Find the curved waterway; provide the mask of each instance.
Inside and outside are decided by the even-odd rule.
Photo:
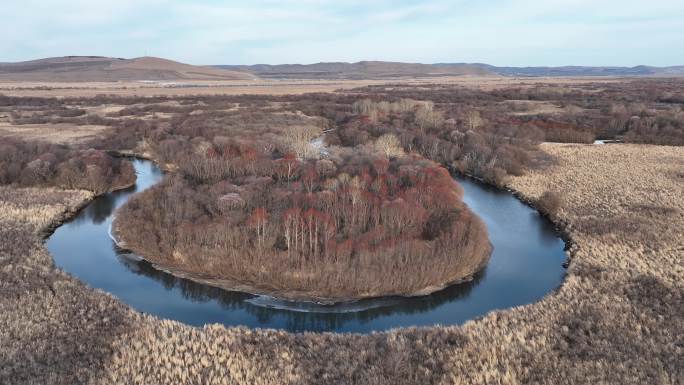
[[[221,323],[228,326],[244,325],[249,327],[285,329],[291,331],[321,331],[362,332],[379,331],[397,327],[459,324],[483,315],[492,310],[502,309],[534,302],[558,287],[564,276],[564,244],[550,222],[509,193],[493,189],[470,180],[457,178],[465,191],[464,199],[468,206],[485,221],[494,249],[487,267],[472,280],[426,296],[409,298],[389,297],[328,306],[302,302],[289,302],[266,297],[224,290],[178,278],[157,269],[116,246],[108,234],[115,209],[125,203],[130,196],[151,186],[161,180],[163,174],[151,161],[133,160],[138,176],[136,186],[96,198],[71,220],[58,227],[46,243],[57,265],[93,287],[109,292],[139,311],[197,326],[212,323]]]

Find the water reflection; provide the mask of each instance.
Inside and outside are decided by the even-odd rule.
[[[429,296],[411,298],[393,297],[365,300],[329,307],[308,303],[297,303],[219,289],[177,277],[156,269],[149,262],[137,260],[114,245],[108,234],[115,209],[120,206],[134,193],[145,189],[161,180],[163,174],[151,162],[136,160],[134,164],[138,175],[137,186],[100,197],[87,206],[71,221],[58,228],[48,240],[47,245],[57,265],[93,287],[107,291],[139,311],[199,326],[209,323],[276,328],[294,331],[327,331],[366,332],[404,326],[424,326],[438,324],[458,324],[482,315],[489,311],[533,302],[557,287],[563,278],[564,244],[555,233],[550,223],[508,193],[486,187],[467,180],[459,180],[465,191],[464,200],[487,224],[494,250],[486,270],[476,275],[472,281],[452,286]]]
[[[136,191],[135,185],[124,190],[121,190],[114,193],[107,194],[99,199],[94,200],[91,204],[84,208],[83,219],[91,221],[96,224],[102,223],[108,219],[112,214],[117,206],[118,201],[119,202],[123,203],[130,194]]]
[[[260,324],[267,325],[276,317],[284,318],[288,330],[300,331],[307,330],[336,330],[349,321],[367,322],[377,318],[394,314],[412,314],[425,312],[440,306],[447,302],[467,297],[471,291],[486,275],[486,269],[478,274],[470,281],[454,285],[426,297],[389,297],[369,299],[334,305],[322,305],[306,302],[283,301],[272,298],[225,290],[178,277],[157,269],[149,262],[135,258],[125,251],[115,247],[121,261],[132,273],[145,276],[161,283],[166,290],[178,290],[185,299],[196,302],[216,301],[227,311],[242,309],[255,316]]]

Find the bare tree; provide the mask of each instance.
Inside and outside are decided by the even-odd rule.
[[[388,158],[397,157],[404,155],[404,152],[402,148],[401,143],[395,135],[391,134],[385,134],[377,139],[375,142],[375,148],[384,155]]]

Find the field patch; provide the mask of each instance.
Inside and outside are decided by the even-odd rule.
[[[108,128],[107,126],[93,125],[51,124],[37,124],[15,125],[6,122],[0,123],[0,137],[9,137],[29,141],[41,140],[56,144],[82,144],[102,136]]]

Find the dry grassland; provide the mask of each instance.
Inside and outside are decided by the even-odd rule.
[[[0,137],[10,137],[27,141],[44,141],[56,144],[82,144],[101,137],[109,128],[105,126],[93,125],[52,124],[34,124],[14,125],[7,123],[0,123]]]
[[[524,109],[524,111],[514,112],[513,111],[512,115],[522,116],[544,114],[556,114],[564,112],[566,110],[564,108],[560,107],[553,103],[545,101],[516,100],[511,100],[505,103],[518,106]]]
[[[103,94],[126,96],[179,96],[202,95],[240,95],[244,94],[263,95],[278,95],[326,92],[374,85],[411,84],[409,85],[447,84],[489,90],[507,87],[529,87],[541,84],[561,86],[566,88],[571,85],[578,85],[590,83],[609,83],[626,81],[630,78],[592,77],[537,77],[531,78],[527,77],[473,76],[443,76],[445,77],[422,78],[402,77],[382,79],[356,80],[291,80],[217,81],[144,82],[125,81],[119,82],[24,82],[0,81],[0,94],[11,96],[36,97],[91,97]]]
[[[75,207],[79,207],[84,202],[92,198],[93,194],[84,190],[64,190],[53,188],[15,188],[3,186],[0,190],[0,223],[7,225],[12,224],[29,230],[33,234],[43,231],[62,218],[67,211],[72,211]]]
[[[194,328],[134,312],[106,294],[92,290],[56,269],[39,236],[44,226],[88,197],[76,192],[0,190],[3,206],[0,231],[0,384],[99,384],[415,384],[683,384],[684,368],[684,148],[628,145],[587,146],[546,144],[543,149],[557,158],[556,164],[512,180],[511,187],[530,200],[549,190],[563,191],[565,202],[556,219],[565,225],[575,243],[567,278],[559,290],[534,304],[491,313],[460,327],[404,329],[369,335],[321,334],[289,334],[284,332],[212,326]]]

